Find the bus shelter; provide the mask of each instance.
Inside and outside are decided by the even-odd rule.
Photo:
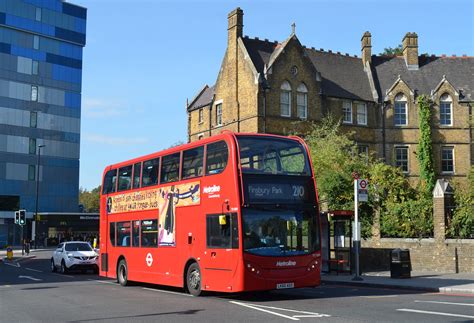
[[[322,236],[322,272],[329,272],[334,271],[337,273],[352,273],[352,266],[351,262],[352,254],[352,223],[354,212],[350,210],[335,210],[333,211],[324,212],[321,214]]]

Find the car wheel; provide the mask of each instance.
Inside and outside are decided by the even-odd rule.
[[[55,259],[51,258],[51,270],[52,272],[56,272],[57,270],[56,266],[54,262],[54,260]]]
[[[117,267],[117,280],[120,285],[125,286],[129,285],[128,276],[128,269],[126,261],[123,258],[119,263]]]
[[[186,280],[186,288],[191,295],[195,296],[199,296],[201,293],[201,282],[202,282],[200,269],[198,263],[194,263],[189,266],[189,267],[187,271]]]
[[[62,260],[60,270],[61,274],[66,274],[68,269],[67,268],[65,264],[64,260]]]

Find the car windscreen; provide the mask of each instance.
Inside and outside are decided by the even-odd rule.
[[[311,176],[309,161],[305,148],[299,141],[288,138],[269,137],[261,136],[237,136],[240,152],[240,161],[243,174],[263,174],[305,176]]]
[[[91,246],[87,243],[69,243],[65,244],[65,250],[68,251],[92,251],[92,250]]]

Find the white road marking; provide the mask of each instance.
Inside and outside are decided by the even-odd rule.
[[[413,302],[422,303],[428,303],[443,304],[452,305],[469,306],[474,306],[474,304],[462,303],[447,302],[437,301],[428,301],[416,300]]]
[[[14,267],[21,267],[19,263],[15,262],[4,262],[4,264]]]
[[[364,298],[374,299],[379,298],[386,298],[397,297],[400,295],[381,295],[377,296],[361,296]]]
[[[230,301],[230,303],[254,309],[260,311],[264,312],[278,316],[286,318],[292,320],[298,320],[300,319],[296,318],[278,313],[273,312],[271,311],[256,307],[246,304],[238,302],[232,301]]]
[[[268,313],[274,315],[286,318],[290,320],[299,320],[299,318],[306,318],[310,317],[315,318],[326,317],[330,317],[330,315],[326,314],[317,313],[290,309],[267,306],[254,304],[250,304],[241,302],[234,301],[230,301],[230,303],[254,309],[260,311]],[[300,313],[300,315],[294,315],[290,316],[268,310],[266,309],[270,309],[287,312]]]
[[[410,312],[424,314],[428,314],[444,316],[448,316],[465,318],[474,319],[474,316],[464,315],[460,314],[448,313],[440,312],[426,311],[410,309],[397,309],[397,311]]]
[[[35,278],[31,276],[25,276],[21,275],[19,276],[18,277],[18,278],[22,278],[29,279],[35,281],[42,281],[42,279]]]
[[[183,296],[191,297],[194,295],[182,293],[170,291],[154,289],[150,288],[146,288],[146,287],[142,289],[156,292],[165,293],[166,293],[178,295]]]
[[[109,281],[105,281],[97,280],[89,279],[87,280],[92,281],[105,284],[117,285],[117,283],[115,282]]]
[[[31,271],[38,272],[42,273],[43,271],[30,268],[24,268],[27,270]]]

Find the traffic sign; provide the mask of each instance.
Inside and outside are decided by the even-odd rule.
[[[358,190],[358,201],[363,202],[367,202],[368,200],[368,183],[367,179],[359,179],[357,180],[358,184],[357,186]]]

